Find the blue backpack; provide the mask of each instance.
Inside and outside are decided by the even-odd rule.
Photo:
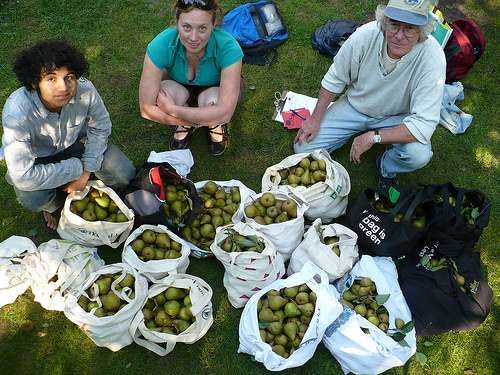
[[[240,45],[244,53],[243,61],[249,64],[266,65],[270,65],[274,63],[277,57],[277,53],[276,48],[288,39],[288,33],[278,9],[273,1],[257,1],[259,2],[243,4],[226,13],[221,24],[221,28],[233,35]]]

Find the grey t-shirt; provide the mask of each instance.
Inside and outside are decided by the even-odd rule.
[[[3,136],[2,140],[9,179],[19,190],[34,191],[55,188],[63,185],[80,177],[84,169],[90,172],[99,171],[107,146],[108,138],[111,132],[111,122],[107,111],[101,98],[92,83],[81,77],[78,82],[76,95],[62,108],[60,113],[50,112],[41,102],[37,91],[30,91],[23,87],[18,89],[11,94],[5,103],[2,113]],[[85,150],[81,158],[70,158],[57,163],[45,164],[35,164],[36,158],[52,156],[68,148],[80,138],[86,138],[85,145]]]

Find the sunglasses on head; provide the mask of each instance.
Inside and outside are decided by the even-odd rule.
[[[191,7],[195,7],[199,9],[206,10],[210,10],[214,7],[210,0],[178,0],[177,3],[177,8],[186,9]]]

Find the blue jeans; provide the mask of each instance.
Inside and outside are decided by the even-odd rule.
[[[133,164],[118,147],[109,143],[102,162],[100,170],[93,173],[98,179],[103,181],[105,185],[116,187],[126,187],[135,175],[135,168]],[[31,211],[36,212],[46,211],[51,213],[63,206],[67,194],[62,191],[62,186],[59,188],[34,191],[22,191],[13,186],[18,200],[22,206]],[[65,150],[49,157],[39,158],[35,159],[35,164],[43,164],[56,163],[72,157],[81,157],[84,151],[84,145],[81,141],[77,141],[71,146]]]
[[[331,152],[339,148],[347,142],[350,138],[359,133],[379,128],[391,127],[399,125],[407,115],[405,114],[394,116],[390,116],[380,119],[371,118],[355,110],[349,103],[346,97],[343,96],[334,102],[326,112],[322,120],[318,134],[310,143],[294,144],[294,149],[295,153],[299,153],[310,152],[316,149],[325,149]],[[398,173],[404,173],[413,171],[424,167],[430,160],[433,154],[431,148],[431,144],[423,144],[418,142],[403,144],[395,144],[381,156],[380,164],[381,168],[380,172],[383,177],[394,178]]]

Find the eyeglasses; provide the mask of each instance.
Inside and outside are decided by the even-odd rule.
[[[413,38],[417,36],[419,32],[419,29],[415,27],[406,25],[389,22],[387,25],[386,29],[388,33],[392,35],[396,35],[401,28],[402,31],[404,36],[408,39],[409,39]]]
[[[209,0],[178,0],[176,6],[177,8],[186,9],[191,7],[195,7],[204,10],[209,10],[213,9],[213,5],[211,1]]]

